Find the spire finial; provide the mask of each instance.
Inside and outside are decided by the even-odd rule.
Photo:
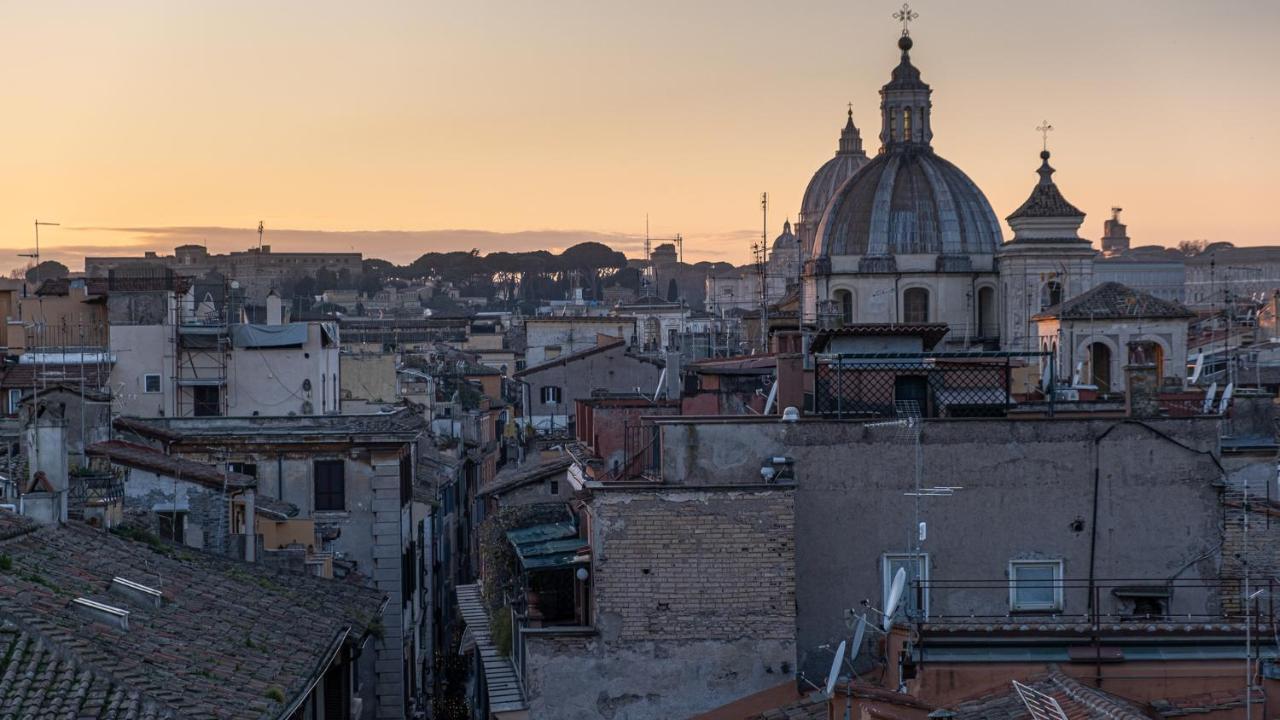
[[[908,3],[904,2],[901,9],[893,14],[893,18],[902,23],[903,27],[902,36],[909,36],[909,23],[918,18],[918,13],[912,10]]]
[[[851,122],[852,118],[852,104],[850,101],[848,104],[848,117]]]
[[[1054,128],[1047,120],[1043,120],[1041,125],[1036,127],[1036,130],[1042,134],[1042,151],[1047,153],[1047,140],[1048,134],[1054,130]]]

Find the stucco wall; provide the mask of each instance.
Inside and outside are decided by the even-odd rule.
[[[1067,581],[1087,578],[1093,527],[1094,471],[1098,479],[1095,578],[1216,580],[1220,472],[1209,452],[1216,450],[1220,424],[1214,419],[1152,420],[1144,426],[1120,420],[1058,420],[976,420],[926,422],[922,430],[923,486],[948,485],[964,487],[949,497],[922,499],[919,519],[926,522],[931,581],[982,580],[986,588],[933,590],[929,599],[931,614],[1006,616],[1009,611],[1006,573],[1010,559],[1062,559]],[[847,638],[844,612],[867,598],[876,608],[882,605],[881,555],[912,550],[915,534],[915,499],[903,495],[914,487],[913,445],[893,428],[871,428],[855,423],[704,422],[696,424],[662,420],[664,481],[694,484],[743,482],[757,476],[766,456],[792,456],[798,483],[795,493],[798,652],[802,669],[819,674],[829,659],[817,646]],[[1171,600],[1171,613],[1214,612],[1217,596],[1204,589],[1180,589]],[[1086,613],[1087,592],[1067,588],[1064,613]],[[1101,598],[1104,612],[1119,611],[1118,601],[1108,595]]]

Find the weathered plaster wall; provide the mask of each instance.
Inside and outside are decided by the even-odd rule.
[[[1217,580],[1220,470],[1209,452],[1216,452],[1219,422],[1213,419],[1152,420],[1142,425],[1121,420],[1054,420],[1043,421],[979,420],[925,422],[922,432],[922,486],[963,486],[950,497],[921,499],[919,517],[929,528],[922,550],[929,555],[931,582],[963,580],[984,581],[982,589],[933,588],[929,599],[931,614],[1008,616],[1007,569],[1011,559],[1061,559],[1067,581],[1087,579],[1092,538],[1095,466],[1098,480],[1095,578]],[[818,646],[848,638],[844,612],[867,598],[876,608],[882,605],[881,554],[911,550],[916,532],[915,498],[903,495],[914,488],[914,448],[894,427],[871,428],[853,422],[727,422],[694,424],[662,420],[664,481],[689,485],[739,483],[758,478],[763,461],[773,454],[793,457],[796,476],[797,641],[802,669],[821,675],[829,658]],[[1217,594],[1201,589],[1178,589],[1171,602],[1172,612],[1214,612]],[[1067,615],[1087,612],[1087,591],[1067,587],[1064,610]],[[1102,610],[1119,611],[1118,601],[1105,594]]]

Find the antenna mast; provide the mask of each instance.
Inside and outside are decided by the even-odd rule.
[[[40,251],[39,236],[39,228],[42,226],[59,226],[61,223],[53,222],[44,222],[37,219],[34,221],[35,241],[35,248],[33,253],[27,253],[19,254],[20,257],[26,257],[34,259],[35,275],[31,281],[38,286],[39,280]]]
[[[264,223],[260,220],[258,224],[257,231],[259,238],[258,250],[260,254],[261,253],[263,246]]]
[[[762,353],[767,353],[769,349],[767,266],[768,238],[767,220],[768,210],[768,193],[764,191],[761,195],[762,225],[762,232],[759,244],[753,247],[753,253],[760,285],[760,345]]]

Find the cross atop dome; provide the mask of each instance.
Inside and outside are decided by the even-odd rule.
[[[901,9],[893,14],[893,18],[903,24],[902,36],[909,36],[909,24],[920,16],[910,8],[909,4],[904,2]]]
[[[1052,132],[1055,128],[1046,120],[1039,126],[1035,129],[1042,134],[1042,141],[1043,143],[1042,150],[1047,153],[1047,139],[1049,132]]]

